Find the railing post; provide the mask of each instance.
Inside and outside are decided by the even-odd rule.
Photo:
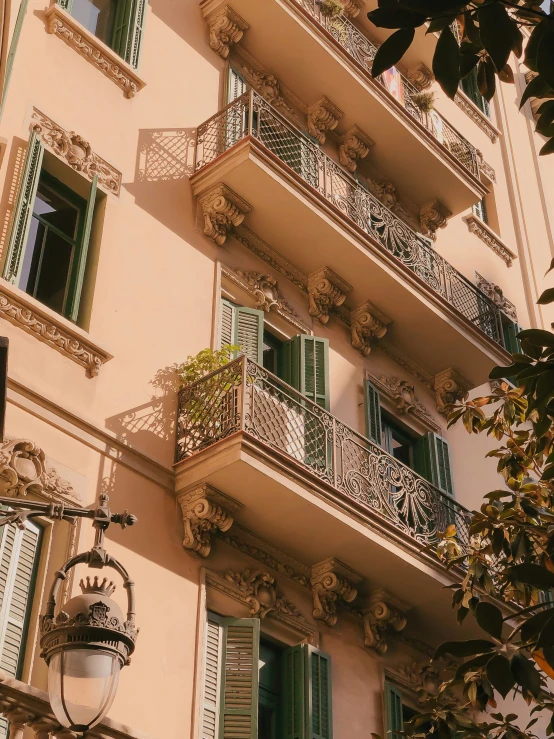
[[[20,707],[15,706],[13,709],[4,710],[4,715],[9,722],[9,739],[23,739],[24,730],[27,724],[35,717]]]
[[[336,438],[336,418],[332,415],[332,439],[331,458],[332,472],[333,486],[337,489],[337,469]]]
[[[248,374],[247,373],[247,365],[248,361],[246,355],[243,355],[241,360],[242,364],[241,373],[241,397],[239,401],[240,413],[240,430],[245,432],[246,399]]]
[[[253,130],[253,118],[254,96],[254,91],[251,89],[249,93],[249,99],[248,122],[248,135],[254,135]]]

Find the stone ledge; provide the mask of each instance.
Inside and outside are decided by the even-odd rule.
[[[98,375],[102,365],[114,357],[111,354],[97,346],[85,336],[83,331],[73,326],[64,318],[55,314],[47,308],[38,308],[37,301],[1,279],[0,284],[0,318],[4,318],[42,341],[73,361],[85,368],[88,377],[94,377]]]
[[[61,38],[89,61],[121,88],[127,98],[131,98],[147,84],[139,77],[135,70],[116,53],[78,22],[68,13],[56,3],[45,11],[46,26],[48,33],[54,34]]]
[[[508,248],[497,234],[489,228],[490,227],[473,214],[463,217],[466,223],[470,232],[475,234],[505,262],[508,267],[512,267],[513,261],[518,256]]]

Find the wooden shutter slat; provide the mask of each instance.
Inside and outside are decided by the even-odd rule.
[[[202,719],[202,728],[201,735],[202,739],[217,739],[219,724],[219,700],[221,657],[221,645],[222,635],[221,618],[209,613],[206,628],[206,649],[205,653]]]
[[[263,334],[264,312],[259,310],[241,307],[235,307],[235,335],[233,343],[241,347],[241,353],[261,365],[263,361]]]
[[[365,413],[366,427],[366,437],[380,446],[382,442],[381,415],[380,399],[380,395],[378,390],[367,378],[364,382]]]
[[[129,21],[130,29],[128,36],[127,45],[124,52],[124,58],[134,69],[138,68],[140,60],[147,5],[147,0],[134,0],[132,5],[131,16]]]
[[[285,719],[284,723],[285,739],[332,739],[331,657],[309,645],[303,644],[286,650],[285,655],[284,695],[285,699]]]
[[[258,687],[259,655],[260,623],[258,619],[238,619],[222,618],[223,637],[220,709],[220,739],[257,739]]]

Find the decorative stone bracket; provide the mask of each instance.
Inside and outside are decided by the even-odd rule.
[[[210,554],[212,543],[212,537],[217,530],[225,532],[231,527],[234,521],[233,515],[243,506],[241,504],[206,483],[178,496],[177,500],[181,507],[184,526],[184,532],[183,547],[205,558]]]
[[[383,590],[378,590],[373,593],[369,599],[367,609],[363,614],[364,638],[365,646],[381,655],[387,651],[388,647],[386,636],[387,632],[393,631],[400,632],[405,628],[407,621],[405,614],[406,606]]]
[[[327,132],[335,129],[340,118],[344,115],[343,111],[330,101],[327,97],[323,96],[321,99],[309,106],[307,113],[307,124],[309,133],[322,145],[325,143]]]
[[[249,24],[237,13],[229,6],[227,5],[212,17],[208,19],[210,40],[210,47],[219,55],[224,59],[228,58],[231,46],[242,38],[244,32],[249,29]]]
[[[355,125],[340,137],[339,160],[342,165],[352,172],[356,171],[358,161],[366,157],[375,142],[356,125]]]
[[[501,310],[513,321],[517,323],[517,312],[514,304],[505,297],[501,288],[497,285],[487,280],[478,273],[476,273],[477,283],[477,287]]]
[[[422,91],[431,87],[435,79],[435,78],[432,72],[423,62],[411,68],[407,73],[407,78],[418,90]]]
[[[333,307],[337,307],[343,304],[346,298],[346,293],[353,288],[332,270],[328,267],[323,267],[308,276],[309,314],[318,319],[322,324],[327,324],[329,320],[329,313]]]
[[[466,378],[453,368],[449,368],[435,375],[434,384],[436,395],[437,409],[444,417],[448,416],[450,406],[463,399],[473,386]]]
[[[436,231],[440,228],[446,228],[447,220],[452,214],[437,198],[423,205],[420,209],[420,221],[423,234],[434,240],[436,239]]]
[[[368,300],[367,300],[352,311],[350,315],[351,327],[351,341],[353,348],[357,349],[363,356],[368,356],[371,351],[371,344],[372,340],[382,338],[386,335],[388,325],[393,321],[389,317]]]
[[[335,558],[329,558],[313,566],[311,580],[313,599],[313,617],[324,622],[327,626],[334,626],[337,621],[337,601],[342,600],[350,604],[357,596],[357,590],[355,586],[362,582],[362,576]]]
[[[199,202],[204,216],[204,234],[213,240],[218,246],[222,246],[226,240],[228,233],[235,227],[239,226],[243,221],[247,213],[251,211],[252,207],[224,184],[218,184],[199,197]]]

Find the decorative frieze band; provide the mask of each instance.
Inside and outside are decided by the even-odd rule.
[[[62,320],[58,321],[40,310],[25,298],[25,294],[20,291],[14,294],[4,281],[0,286],[0,316],[26,331],[78,364],[84,367],[88,376],[93,377],[97,376],[103,364],[112,359],[112,355],[102,350],[75,331],[68,328]]]
[[[317,319],[324,324],[328,324],[330,311],[335,307],[341,306],[344,302],[346,298],[346,293],[352,289],[352,286],[344,280],[331,269],[325,266],[314,272],[308,275],[309,314]]]
[[[243,505],[208,484],[204,483],[179,495],[177,499],[181,508],[184,526],[184,532],[183,547],[205,558],[210,554],[212,543],[212,537],[217,530],[227,532],[234,522],[234,515]]]
[[[479,110],[462,92],[457,92],[453,100],[486,134],[493,143],[496,143],[500,134],[498,130],[491,122],[486,115]]]
[[[228,233],[242,223],[246,214],[252,210],[251,206],[224,184],[218,184],[199,197],[199,201],[204,217],[204,234],[213,240],[218,246],[222,246],[226,240]]]
[[[384,337],[387,331],[387,327],[393,321],[387,315],[378,308],[371,301],[367,300],[356,308],[351,311],[350,316],[351,340],[352,346],[356,349],[364,356],[368,356],[371,351],[373,341]]]
[[[488,226],[476,216],[472,214],[464,217],[464,219],[468,226],[469,231],[477,236],[495,253],[505,262],[508,267],[512,266],[514,260],[518,256],[508,248],[502,241],[499,236],[492,231]]]
[[[326,142],[326,133],[335,129],[339,119],[345,114],[334,104],[326,97],[324,96],[308,107],[307,114],[307,125],[309,133],[322,145]]]
[[[145,86],[145,82],[138,76],[133,68],[80,24],[56,2],[45,13],[48,32],[56,35],[82,55],[122,89],[127,98],[132,98]]]
[[[473,386],[466,378],[453,368],[449,368],[436,375],[434,383],[436,396],[437,409],[441,415],[447,417],[452,405],[464,399],[468,392]]]
[[[327,626],[334,626],[338,620],[337,611],[337,601],[342,600],[347,603],[354,601],[358,592],[355,586],[362,582],[362,576],[335,558],[330,558],[313,566],[311,579],[313,599],[313,617],[324,622]]]
[[[50,118],[37,109],[33,109],[30,127],[41,139],[45,146],[49,148],[55,155],[62,159],[73,169],[92,181],[94,176],[98,176],[98,187],[108,192],[118,196],[120,192],[122,175],[118,170],[93,151],[88,141],[73,131],[65,130]]]

